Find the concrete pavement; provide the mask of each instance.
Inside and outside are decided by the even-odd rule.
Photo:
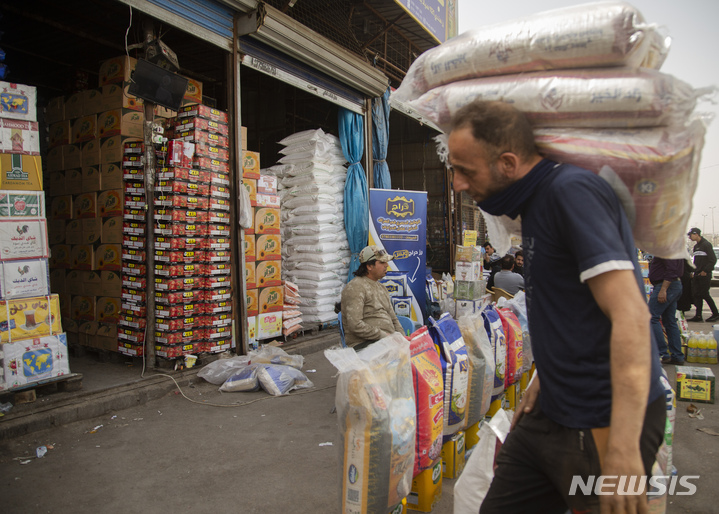
[[[304,347],[287,350],[306,355],[304,370],[316,387],[277,398],[263,393],[220,393],[216,387],[196,377],[197,368],[175,374],[181,393],[173,381],[148,370],[148,377],[109,391],[88,391],[86,397],[74,399],[87,406],[70,403],[44,410],[58,412],[65,408],[65,417],[36,411],[23,418],[44,417],[46,424],[23,421],[31,430],[13,435],[8,419],[0,423],[0,472],[3,511],[17,513],[155,512],[292,512],[296,513],[337,512],[339,503],[339,438],[335,414],[329,413],[334,402],[335,370],[325,359],[322,350],[334,343],[329,333]],[[674,459],[679,475],[699,475],[697,495],[669,497],[667,513],[719,513],[714,494],[717,479],[716,460],[719,450],[719,424],[719,409],[716,405],[698,404],[704,419],[689,418],[686,402],[677,402]],[[453,480],[444,480],[442,499],[432,512],[439,514],[453,513]],[[40,445],[52,447],[42,459],[31,458]],[[708,331],[712,325],[691,323],[690,330]],[[674,365],[664,366],[674,383]],[[127,368],[136,377],[141,370]],[[719,366],[712,365],[715,376],[719,371]]]

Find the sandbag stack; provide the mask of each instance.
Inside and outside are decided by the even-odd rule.
[[[691,201],[695,190],[705,127],[693,114],[697,99],[705,93],[659,70],[668,52],[668,39],[635,8],[625,2],[600,2],[550,11],[469,31],[421,55],[413,64],[401,86],[393,95],[393,100],[406,102],[446,131],[453,114],[476,99],[506,101],[525,113],[536,128],[539,150],[549,158],[587,168],[608,180],[621,199],[633,228],[636,245],[646,252],[666,258],[677,258],[684,255],[684,232],[691,210]]]
[[[297,286],[298,293],[301,298],[300,309],[303,321],[314,324],[330,322],[337,318],[333,305],[339,301],[341,288],[346,282],[350,260],[350,252],[344,226],[344,199],[343,194],[347,171],[344,165],[346,161],[343,155],[338,138],[321,130],[317,129],[295,133],[278,142],[285,147],[280,152],[283,156],[276,165],[266,170],[280,177],[278,188],[281,201],[282,234],[284,243],[282,250],[282,275]]]

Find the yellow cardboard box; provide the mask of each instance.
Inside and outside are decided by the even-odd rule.
[[[258,302],[258,289],[247,289],[246,294],[246,302],[247,316],[255,316],[259,313]]]
[[[97,217],[97,192],[92,192],[90,193],[83,193],[76,196],[73,203],[74,213],[74,219],[93,218]]]
[[[121,244],[123,240],[123,234],[122,230],[123,226],[123,220],[122,216],[115,216],[103,220],[101,236],[101,244]]]
[[[88,244],[81,244],[72,246],[70,261],[71,260],[73,269],[80,270],[91,270],[95,269],[95,255],[93,246]]]
[[[81,91],[71,95],[65,100],[64,104],[64,108],[65,120],[71,120],[83,116],[84,111],[83,107],[84,97],[84,93]]]
[[[82,168],[92,166],[98,167],[100,163],[100,139],[93,139],[86,142],[82,145],[81,154],[82,152],[81,160]]]
[[[72,195],[64,195],[55,197],[52,199],[50,207],[50,219],[55,220],[71,220],[73,217],[73,199]]]
[[[101,297],[97,299],[96,313],[97,311],[97,320],[102,323],[117,324],[119,320],[121,305],[121,299],[112,297]]]
[[[102,296],[101,287],[101,276],[99,271],[82,271],[83,291],[84,295],[97,297]]]
[[[109,84],[127,82],[130,80],[132,72],[136,66],[137,60],[126,55],[122,55],[104,61],[101,63],[99,71],[99,85],[102,86]]]
[[[98,215],[103,218],[121,216],[123,215],[123,208],[124,198],[122,189],[116,189],[112,190],[104,190],[98,197]]]
[[[48,244],[53,245],[65,243],[65,232],[66,220],[49,220],[48,223]]]
[[[83,91],[83,115],[91,115],[96,114],[102,111],[102,90],[99,88],[95,89],[90,89]]]
[[[71,268],[71,263],[70,259],[71,251],[71,245],[67,244],[58,244],[51,247],[50,267],[54,269],[60,268],[63,269],[67,269]]]
[[[78,245],[83,244],[82,224],[82,220],[72,219],[67,222],[65,230],[65,235],[66,243],[72,245]]]
[[[53,148],[58,146],[70,144],[71,134],[71,121],[63,120],[50,124],[48,128],[48,147]]]
[[[0,301],[0,342],[4,343],[24,339],[41,337],[62,332],[59,297],[56,293],[46,297],[36,297],[4,301]]]
[[[82,168],[81,148],[79,145],[71,144],[69,145],[64,145],[61,147],[62,151],[62,155],[63,165],[64,169]]]
[[[52,196],[64,195],[68,193],[66,193],[65,173],[63,169],[62,171],[49,172],[49,194]]]
[[[91,192],[96,192],[102,190],[100,170],[98,165],[92,165],[81,168],[81,175],[82,177],[81,182],[82,185],[81,190],[82,193]],[[87,144],[94,143],[96,142],[94,141]],[[98,157],[99,159],[99,152]]]
[[[87,218],[81,220],[82,228],[82,244],[93,244],[100,241],[102,233],[102,218]]]
[[[254,152],[243,150],[242,153],[242,174],[243,178],[255,179],[259,179],[260,175],[260,155],[258,152]]]
[[[51,124],[60,121],[65,120],[65,100],[64,96],[59,96],[49,100],[45,112],[45,122]]]
[[[122,83],[115,83],[102,86],[102,91],[103,101],[101,111],[106,111],[114,109],[127,109],[143,111],[144,100],[128,93],[130,83],[124,82]]]
[[[65,169],[63,156],[63,146],[60,146],[48,149],[46,161],[47,167],[47,172],[54,172],[61,171]]]
[[[123,186],[123,171],[119,163],[100,164],[101,185],[101,189],[105,190],[108,189],[121,189]]]
[[[254,289],[257,287],[256,278],[256,263],[252,261],[250,262],[245,262],[245,281],[247,289]]]
[[[122,289],[122,279],[119,272],[111,271],[101,271],[101,284],[100,295],[104,296],[120,298]]]
[[[122,253],[122,244],[101,244],[98,248],[95,254],[95,269],[109,271],[120,271],[122,267],[121,257]]]
[[[281,286],[281,267],[279,262],[275,260],[273,261],[261,261],[256,263],[256,272],[255,270],[256,283],[258,287]]]
[[[282,311],[283,307],[283,299],[284,301],[283,292],[284,290],[282,286],[275,286],[271,287],[264,287],[259,289],[259,310],[260,314],[271,312],[275,312]],[[263,263],[259,263],[258,267]]]
[[[102,113],[98,117],[98,137],[103,138],[117,136],[122,136],[142,138],[144,127],[143,123],[144,119],[143,113],[135,110],[125,109],[113,109]]]
[[[0,154],[0,189],[5,190],[16,190],[39,191],[43,191],[43,182],[41,158],[37,156],[18,154]]]
[[[83,116],[73,121],[71,132],[71,143],[76,144],[83,143],[95,139],[98,133],[98,117],[96,113],[91,115]]]
[[[411,491],[407,498],[407,506],[408,510],[423,512],[431,512],[436,504],[441,499],[442,491],[442,463],[440,458],[431,468],[422,472],[413,479]]]

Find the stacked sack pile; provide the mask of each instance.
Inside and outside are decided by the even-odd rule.
[[[668,41],[654,25],[648,24],[638,10],[625,2],[600,2],[550,11],[469,31],[421,55],[412,65],[403,83],[393,95],[393,99],[405,101],[445,130],[456,111],[476,99],[505,101],[524,111],[535,128],[540,151],[548,158],[577,165],[595,172],[610,182],[622,201],[633,228],[637,247],[651,254],[667,258],[682,258],[685,254],[684,235],[697,182],[698,168],[705,131],[704,122],[693,112],[698,98],[708,91],[694,89],[680,80],[658,71],[668,52]]]
[[[50,282],[48,234],[43,187],[42,164],[39,155],[39,131],[36,106],[37,89],[26,85],[0,82],[0,391],[19,389],[35,383],[69,374],[67,335],[63,331],[61,323],[61,308],[58,294],[51,294]]]
[[[298,293],[301,298],[300,309],[303,322],[322,324],[336,319],[334,304],[339,301],[341,288],[346,283],[350,260],[350,252],[344,226],[344,199],[343,194],[347,171],[339,140],[336,136],[317,129],[295,133],[278,142],[285,147],[279,151],[283,155],[278,164],[266,170],[280,177],[278,188],[281,201],[281,217],[284,244],[282,250],[282,275],[297,286]]]

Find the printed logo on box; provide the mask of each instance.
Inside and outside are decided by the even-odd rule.
[[[7,180],[28,180],[29,174],[23,170],[22,165],[22,154],[11,154],[11,169],[6,172],[6,176]]]

